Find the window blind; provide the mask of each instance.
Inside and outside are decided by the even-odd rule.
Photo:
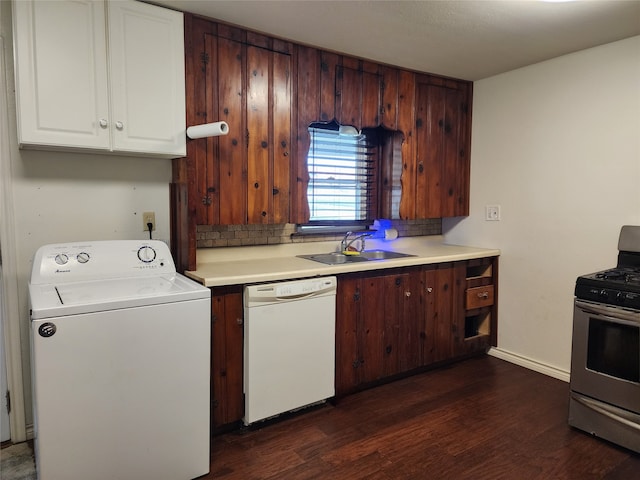
[[[311,126],[309,130],[311,138],[311,142],[307,160],[310,179],[307,193],[310,211],[310,221],[367,220],[370,212],[374,211],[375,195],[375,177],[376,145],[367,141],[366,135],[345,135],[336,130]]]

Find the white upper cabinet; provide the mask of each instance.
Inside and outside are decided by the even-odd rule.
[[[78,150],[169,158],[181,157],[186,154],[183,14],[136,1],[55,1],[22,0],[13,3],[18,139],[21,147],[57,150]]]
[[[139,2],[112,1],[108,3],[109,45],[109,68],[111,84],[111,115],[114,150],[133,152],[164,152],[182,156],[186,155],[184,38],[182,13]]]

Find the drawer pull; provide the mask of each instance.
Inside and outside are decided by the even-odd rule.
[[[465,305],[467,310],[486,307],[494,304],[494,285],[487,285],[486,286],[476,287],[467,289],[466,294],[466,303]]]

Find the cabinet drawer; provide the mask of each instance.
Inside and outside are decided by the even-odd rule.
[[[466,309],[468,310],[493,305],[494,301],[494,285],[488,285],[486,286],[476,287],[467,289],[466,294]]]

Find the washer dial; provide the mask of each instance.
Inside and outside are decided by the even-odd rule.
[[[143,262],[146,263],[150,263],[154,261],[156,257],[156,252],[152,247],[148,246],[144,246],[139,249],[137,254],[139,259]]]
[[[80,252],[82,253],[77,254],[76,260],[77,258],[78,263],[83,264],[88,262],[90,258],[89,254],[85,252]]]
[[[68,256],[65,254],[57,254],[54,259],[57,265],[65,265],[68,261]]]

